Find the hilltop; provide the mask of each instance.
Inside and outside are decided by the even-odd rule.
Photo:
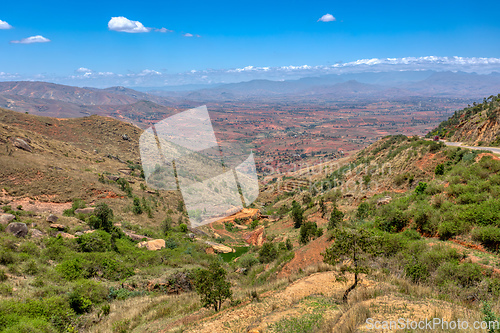
[[[484,99],[482,103],[477,104],[473,102],[473,105],[457,111],[446,121],[442,122],[439,126],[428,134],[428,137],[437,135],[450,141],[462,142],[476,146],[500,146],[500,94],[496,96],[492,95]]]

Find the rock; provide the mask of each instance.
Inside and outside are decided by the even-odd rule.
[[[119,169],[118,171],[126,175],[130,175],[132,172],[132,170],[130,169]]]
[[[140,249],[141,248],[145,247],[147,250],[154,251],[161,249],[161,248],[165,248],[165,240],[161,239],[157,239],[153,240],[141,242],[137,245]]]
[[[212,247],[208,247],[205,249],[205,253],[208,254],[215,255],[215,252],[213,248]]]
[[[247,270],[247,268],[238,268],[236,271],[236,273],[243,274],[243,275],[246,274]]]
[[[92,233],[96,231],[94,230],[88,230],[84,231],[85,234]]]
[[[243,236],[246,242],[249,244],[256,246],[262,246],[266,239],[266,238],[263,225],[261,227],[253,231],[248,233]]]
[[[192,233],[194,233],[196,235],[203,236],[207,236],[207,234],[201,230],[197,228],[193,228],[188,226],[188,230]]]
[[[49,227],[60,230],[61,231],[65,230],[66,227],[64,225],[60,224],[57,224],[53,223],[49,225],[51,226]]]
[[[233,227],[241,230],[245,230],[249,228],[246,226],[241,225],[237,224],[234,224]]]
[[[47,223],[48,222],[54,223],[57,222],[58,218],[56,215],[50,214],[46,219]]]
[[[75,236],[68,233],[62,232],[57,232],[56,237],[60,235],[61,235],[62,238],[72,239],[76,238]]]
[[[32,149],[30,145],[24,140],[20,138],[16,138],[13,143],[14,146],[18,148],[22,149],[29,152],[32,152]]]
[[[0,216],[0,224],[7,224],[11,222],[11,221],[15,219],[15,215],[9,214],[3,214],[1,215]]]
[[[14,223],[10,223],[5,230],[5,231],[14,235],[17,237],[25,237],[28,233],[28,229],[25,223],[22,223],[16,222]]]
[[[31,237],[36,238],[43,237],[44,233],[37,229],[29,229],[29,233],[31,234]]]
[[[113,181],[116,181],[121,178],[118,176],[111,175],[107,175],[107,178]]]
[[[128,135],[127,134],[123,134],[122,137],[122,139],[128,141],[129,139]]]
[[[130,232],[124,231],[125,235],[126,235],[130,238],[135,241],[143,241],[141,240],[145,239],[149,241],[149,240],[153,240],[152,238],[142,235],[138,235],[134,233]]]
[[[93,207],[89,207],[87,208],[80,208],[75,210],[74,213],[77,214],[92,214],[94,212],[95,208]]]
[[[188,233],[186,236],[191,239],[194,239],[195,238],[195,234],[193,233]]]
[[[85,233],[81,232],[75,232],[75,236],[77,236],[78,237],[83,235]]]
[[[235,250],[229,247],[222,244],[206,241],[205,243],[211,246],[213,250],[217,253],[228,253],[235,252]]]
[[[379,206],[389,204],[392,200],[393,199],[389,196],[386,196],[386,197],[378,199],[377,202],[377,206]]]

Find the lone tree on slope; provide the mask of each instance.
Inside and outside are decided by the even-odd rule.
[[[369,267],[367,263],[369,259],[378,253],[380,248],[378,239],[371,231],[364,229],[337,228],[333,233],[334,243],[322,253],[325,263],[332,265],[340,264],[347,260],[352,263],[341,267],[341,273],[343,276],[347,272],[354,274],[354,283],[345,292],[343,296],[343,302],[346,303],[350,292],[355,289],[358,284],[360,274],[369,272]],[[345,276],[341,278],[345,280]]]

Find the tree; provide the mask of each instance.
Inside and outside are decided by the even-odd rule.
[[[343,221],[344,213],[341,211],[335,206],[334,206],[332,211],[331,214],[329,222],[327,228],[329,230],[331,230],[335,228]]]
[[[272,242],[267,242],[265,243],[264,243],[259,251],[259,261],[262,263],[268,263],[273,261],[277,257],[278,253],[276,248]]]
[[[202,269],[197,272],[195,276],[195,290],[200,295],[202,303],[204,307],[213,307],[216,312],[220,310],[222,305],[225,300],[232,297],[232,292],[230,289],[230,283],[226,279],[226,272],[219,262],[214,261],[209,265],[209,269]]]
[[[350,261],[352,265],[346,266],[342,266],[341,271],[342,279],[346,279],[342,276],[347,272],[354,273],[354,282],[345,292],[343,296],[343,302],[346,303],[350,292],[355,289],[358,283],[359,274],[368,273],[369,269],[367,262],[371,256],[375,255],[379,252],[380,245],[377,237],[371,231],[364,229],[337,228],[333,235],[334,243],[322,253],[325,263],[332,265],[342,263],[346,260]]]
[[[321,198],[319,202],[319,206],[322,218],[326,215],[326,206],[323,198]]]
[[[304,212],[302,208],[299,203],[294,200],[292,203],[292,206],[291,215],[294,222],[294,227],[296,228],[300,228],[302,224],[304,219],[303,214]]]
[[[300,230],[300,237],[299,241],[303,244],[308,244],[309,240],[315,237],[317,233],[318,227],[317,229],[317,224],[314,222],[306,222],[301,225]]]
[[[444,165],[445,164],[438,164],[435,169],[435,174],[438,175],[443,175],[445,170]]]
[[[89,224],[91,228],[96,229],[102,229],[108,232],[110,232],[113,228],[112,220],[113,216],[113,212],[111,208],[105,203],[101,203],[96,206],[92,217],[91,215],[89,219]]]

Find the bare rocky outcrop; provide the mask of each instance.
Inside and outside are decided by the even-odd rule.
[[[75,210],[74,213],[77,214],[92,214],[94,212],[95,208],[93,207],[88,207],[86,208],[80,208]]]
[[[13,140],[13,145],[18,148],[29,152],[32,152],[32,147],[24,140],[20,138],[17,138]]]
[[[211,247],[215,253],[228,253],[235,252],[235,250],[230,247],[224,245],[219,243],[209,242],[211,241],[206,241],[205,243],[211,246]]]
[[[30,232],[31,237],[36,238],[38,238],[43,237],[44,233],[37,229],[29,229],[29,234]]]
[[[15,223],[10,223],[5,230],[7,232],[12,234],[17,237],[25,237],[28,233],[28,229],[25,223],[13,222]]]
[[[255,230],[244,235],[244,238],[247,243],[256,246],[262,246],[264,243],[266,239],[264,228],[263,226]]]
[[[15,215],[11,214],[3,214],[1,215],[0,216],[0,224],[7,224],[11,222],[11,221],[15,219]]]
[[[58,221],[58,217],[56,215],[52,214],[50,214],[46,219],[47,223],[48,222],[54,223]]]
[[[65,230],[66,227],[65,226],[61,224],[56,224],[54,223],[50,225],[50,227],[58,230],[61,231]]]
[[[153,240],[147,241],[142,242],[137,245],[140,249],[141,248],[145,247],[147,250],[154,251],[158,250],[162,248],[165,248],[165,240],[161,239],[157,239]]]

